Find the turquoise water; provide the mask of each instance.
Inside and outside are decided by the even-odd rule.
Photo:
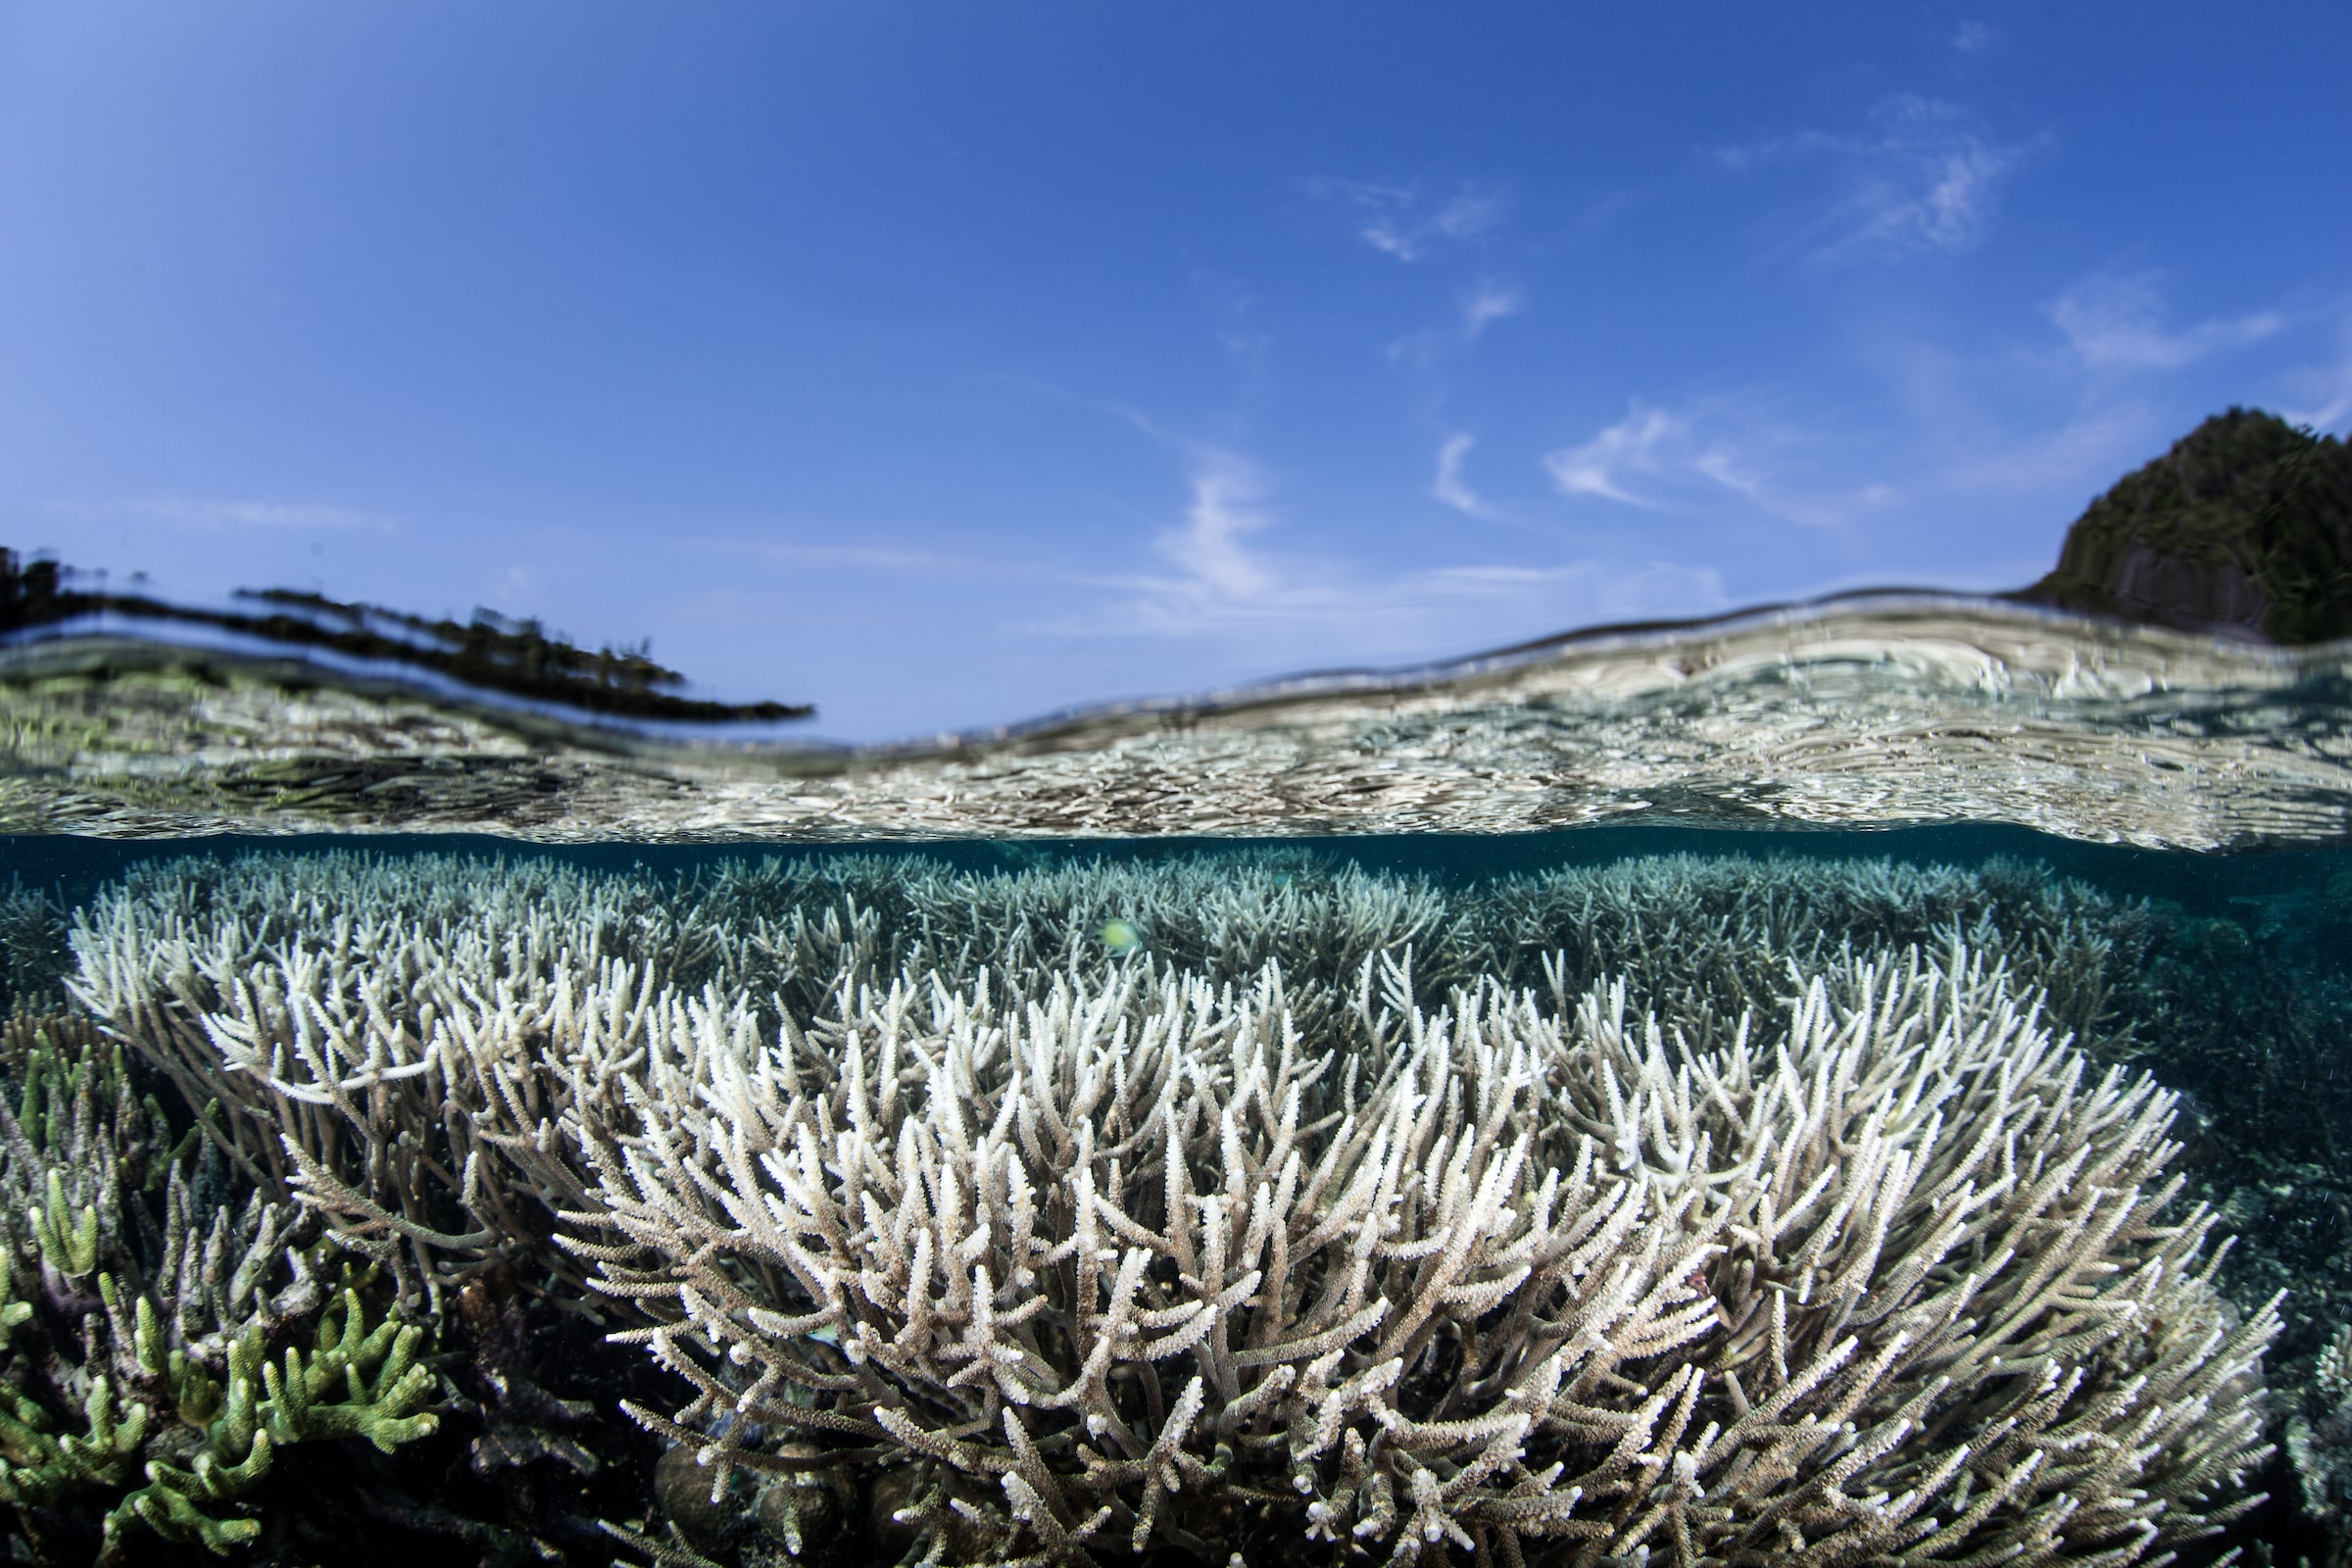
[[[112,1334],[90,1267],[65,1269],[80,1205],[104,1211],[90,1246],[160,1303],[186,1360],[234,1385],[229,1340],[203,1325],[252,1319],[270,1355],[327,1353],[317,1278],[348,1283],[362,1319],[415,1330],[413,1375],[379,1334],[376,1446],[292,1421],[268,1471],[188,1503],[251,1556],[406,1560],[435,1544],[575,1561],[1018,1561],[1086,1525],[1002,1480],[1022,1464],[1110,1520],[1086,1539],[1099,1560],[1178,1560],[1393,1553],[1410,1476],[1502,1499],[1441,1424],[1494,1416],[1511,1291],[1437,1317],[1354,1450],[1230,1408],[1262,1373],[1177,1348],[1102,1384],[1096,1425],[1038,1413],[1036,1460],[949,1460],[872,1424],[894,1398],[959,1444],[1003,1444],[1004,1400],[958,1428],[949,1407],[977,1395],[880,1358],[852,1365],[838,1327],[774,1327],[820,1304],[782,1255],[711,1232],[700,1253],[649,1243],[661,1206],[782,1177],[714,1173],[663,1198],[652,1129],[721,1143],[712,1105],[799,1106],[806,1075],[851,1074],[909,1102],[894,1160],[943,1140],[948,1059],[976,1106],[1015,1105],[996,1054],[1101,1012],[1102,1072],[1148,1072],[1165,1039],[1241,1040],[1269,1015],[1334,1064],[1305,1103],[1444,1027],[1559,1053],[1525,1114],[1544,1137],[1601,1136],[1615,1089],[1584,1077],[1624,1007],[1628,1075],[1654,1053],[1661,1084],[1833,1013],[1896,1053],[1935,1033],[1947,986],[1978,1073],[2066,1103],[2107,1076],[2153,1107],[2143,1194],[2213,1215],[2201,1294],[2153,1296],[2143,1377],[2158,1377],[2186,1317],[2255,1337],[2285,1291],[2259,1371],[2176,1399],[2207,1412],[2148,1447],[2174,1455],[2241,1419],[2250,1435],[2202,1507],[2271,1494],[2209,1540],[2148,1522],[2135,1550],[2321,1557],[2342,1542],[2352,1390],[2328,1352],[2352,1316],[2352,784],[2343,659],[2104,628],[1966,602],[1915,600],[1549,646],[1438,670],[1324,678],[885,749],[605,728],[357,672],[116,640],[0,650],[11,740],[0,791],[10,1100],[29,1140],[8,1156],[23,1321],[0,1378],[56,1432],[95,1431],[83,1406]],[[1626,1362],[1635,1386],[1694,1355],[1691,1428],[1656,1450],[1688,1495],[1589,1471],[1585,1508],[1617,1535],[1531,1534],[1511,1551],[1629,1561],[1743,1539],[1756,1462],[1721,1459],[1692,1434],[1762,1397],[1763,1317],[1735,1319],[1769,1272],[1735,1238],[1684,1264],[1728,1347]],[[180,1417],[19,1511],[21,1550],[61,1559],[97,1544],[104,1516],[227,1429],[130,1358],[115,1380]],[[1897,1442],[1898,1379],[1846,1413],[1893,1453],[1989,1419],[2007,1385],[1981,1381]],[[745,1298],[666,1367],[640,1343],[712,1256]],[[217,1223],[249,1244],[265,1222],[254,1307],[204,1296],[180,1237]],[[1737,1141],[1678,1142],[1674,1092],[1647,1122],[1622,1120],[1602,1168],[1690,1171]],[[1983,1516],[1975,1540],[2084,1556],[2119,1543],[2017,1502]],[[1465,1561],[1502,1555],[1504,1502],[1467,1500],[1418,1550]],[[1075,1480],[1086,1444],[1126,1464],[1165,1433],[1191,1456],[1149,1489]],[[1600,1440],[1559,1428],[1493,1473],[1525,1490]],[[1908,1277],[1883,1263],[1858,1298],[1970,1277],[1961,1260]],[[2102,1389],[2129,1372],[2114,1348],[2047,1351]],[[1926,1506],[1964,1516],[2000,1468],[1987,1458]],[[1006,1330],[1063,1379],[1071,1328]],[[1473,1054],[1431,1082],[1433,1096],[1495,1094]],[[1054,1159],[1036,1146],[1040,1215],[1091,1152]],[[1123,1288],[1180,1302],[1173,1251]],[[123,1514],[115,1533],[165,1556],[173,1527]],[[28,1475],[52,1439],[0,1437],[0,1456]],[[1806,1548],[1754,1524],[1754,1560],[1799,1560]],[[1993,1102],[1943,1089],[1958,1141]],[[1788,1130],[1714,1188],[1762,1181]],[[1937,1474],[1929,1458],[1886,1462],[1892,1493]],[[1243,1159],[1200,1130],[1200,1181]],[[2045,1215],[2014,1233],[2060,1250],[2075,1234]],[[1102,1275],[1022,1321],[1060,1325]],[[71,1152],[59,1211],[33,1179]],[[995,1270],[1007,1208],[969,1254]],[[1173,1225],[1152,1186],[1129,1223]],[[2112,1258],[2144,1260],[2174,1243],[2126,1238]],[[772,1075],[731,1090],[726,1053]],[[2011,1132],[2012,1163],[2042,1158],[2031,1128]],[[1568,1181],[1572,1142],[1530,1157]],[[1330,1348],[1372,1358],[1373,1325]],[[1167,1303],[1149,1335],[1192,1321]]]

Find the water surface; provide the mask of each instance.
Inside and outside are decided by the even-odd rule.
[[[2295,650],[2086,620],[1993,601],[1912,595],[1870,598],[1680,627],[1584,634],[1434,667],[1305,676],[1240,690],[1110,706],[1010,727],[864,747],[609,722],[466,691],[383,666],[294,660],[270,649],[187,646],[133,632],[56,637],[0,648],[0,830],[111,836],[337,831],[475,831],[548,842],[821,841],[1520,832],[1614,821],[1825,828],[2003,822],[2072,839],[2196,851],[2335,843],[2352,823],[2352,652],[2342,644]]]

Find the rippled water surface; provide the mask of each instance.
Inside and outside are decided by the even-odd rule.
[[[122,836],[334,830],[484,831],[542,841],[705,841],[1510,832],[1608,821],[1833,826],[2007,822],[2078,839],[2193,850],[2332,843],[2352,820],[2347,649],[2280,650],[2083,621],[1988,602],[1908,595],[1646,632],[1582,635],[1427,669],[1304,677],[1245,690],[1102,708],[1005,729],[866,748],[611,726],[403,679],[398,673],[108,633],[0,648],[7,738],[0,777],[0,830]]]

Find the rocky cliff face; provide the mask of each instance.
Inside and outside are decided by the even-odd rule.
[[[2217,631],[2294,645],[2352,635],[2352,449],[2333,436],[2319,436],[2264,412],[2234,409],[2213,417],[2097,499],[2070,528],[2055,571],[2016,596],[2032,602],[2187,629]]]

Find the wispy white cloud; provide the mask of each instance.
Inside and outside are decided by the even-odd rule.
[[[1605,428],[1587,443],[1546,453],[1543,463],[1561,493],[1572,498],[1592,497],[1644,508],[1658,505],[1629,488],[1641,478],[1654,478],[1666,471],[1670,452],[1679,466],[1691,437],[1688,421],[1661,409],[1644,409],[1637,402],[1626,418]]]
[[[1356,237],[1372,248],[1409,265],[1492,230],[1499,224],[1509,208],[1508,190],[1500,184],[1462,182],[1444,193],[1433,193],[1419,184],[1394,184],[1318,176],[1301,182],[1307,194],[1345,214],[1354,226]]]
[[[2340,319],[2335,356],[2331,361],[2307,366],[2289,373],[2285,379],[2287,398],[2281,415],[2292,422],[2334,433],[2352,416],[2352,313]]]
[[[1524,308],[1524,297],[1517,289],[1487,282],[1482,284],[1462,302],[1462,336],[1465,341],[1475,341],[1494,323],[1519,314]]]
[[[1965,20],[1959,24],[1950,46],[1958,53],[1972,57],[1984,55],[1997,39],[1997,30],[1981,21]]]
[[[1457,315],[1449,321],[1392,340],[1385,348],[1390,360],[1426,370],[1436,368],[1443,359],[1475,343],[1497,322],[1518,315],[1525,309],[1525,296],[1518,288],[1484,281],[1459,299]]]
[[[1861,130],[1843,135],[1813,131],[1723,148],[1717,155],[1726,168],[1739,172],[1807,164],[1827,164],[1836,175],[1826,206],[1800,223],[1793,238],[1782,246],[1818,262],[1834,262],[1872,253],[1968,250],[1982,241],[1996,216],[2000,183],[2020,166],[2026,148],[1996,141],[1957,105],[1902,93],[1880,102]]]
[[[2232,318],[2210,320],[2179,330],[2167,330],[2160,273],[2153,271],[2122,276],[2103,275],[2081,282],[2045,307],[2045,314],[2066,337],[2082,366],[2101,371],[2166,370],[2180,368],[2214,353],[2252,344],[2278,332],[2284,318],[2271,310]]]
[[[1990,143],[1970,124],[1967,116],[1950,106],[1906,96],[1883,108],[1878,117],[1880,134],[1861,151],[1858,182],[1832,227],[1832,243],[1848,246],[1892,245],[1951,251],[1974,246],[1994,218],[1998,181],[2016,166],[2018,150]]]
[[[1491,516],[1491,510],[1469,485],[1463,473],[1464,463],[1476,440],[1468,433],[1458,433],[1446,438],[1438,453],[1436,473],[1428,493],[1439,502],[1470,516],[1484,518]]]
[[[2352,430],[2338,430],[2352,415],[2352,363],[2338,368],[2335,389],[2322,402],[2308,406],[2295,406],[2281,411],[2281,416],[2291,423],[2308,426],[2321,432],[2352,435]]]
[[[1075,629],[1097,632],[1115,630],[1184,633],[1246,620],[1280,617],[1316,609],[1314,594],[1303,594],[1274,560],[1251,547],[1249,536],[1267,530],[1273,520],[1264,509],[1266,485],[1257,468],[1239,454],[1221,448],[1187,444],[1189,496],[1180,522],[1153,537],[1152,548],[1164,570],[1076,580],[1088,587],[1113,590],[1113,602],[1101,613],[1080,612]]]
[[[355,509],[328,505],[212,500],[178,497],[136,499],[105,504],[99,509],[130,514],[172,523],[210,528],[244,528],[313,531],[399,532],[394,519]]]
[[[2057,528],[2086,500],[2160,453],[2214,407],[2213,358],[2234,354],[2226,377],[2230,397],[2274,407],[2295,421],[2352,416],[2352,312],[2346,312],[2334,356],[2286,371],[2278,364],[2315,326],[2311,307],[2290,302],[2183,323],[2173,318],[2160,271],[2107,271],[2083,278],[2040,306],[2034,331],[1978,331],[1964,343],[1933,343],[1898,327],[1863,333],[1863,353],[1878,366],[1906,431],[1888,443],[1887,462],[1900,466],[1904,494],[1918,500],[1993,495],[2028,501]]]
[[[1719,506],[1728,497],[1782,519],[1815,527],[1836,527],[1896,500],[1896,492],[1885,483],[1867,482],[1825,491],[1802,482],[1807,465],[1791,456],[1816,443],[1813,433],[1768,412],[1753,399],[1716,398],[1675,410],[1633,403],[1627,416],[1584,442],[1547,453],[1542,461],[1559,493],[1571,499],[1593,499],[1654,511],[1686,512]]]
[[[1945,462],[1932,481],[1939,487],[1962,493],[1981,491],[2048,492],[2077,488],[2086,494],[2106,485],[2120,472],[2142,462],[2179,431],[2169,430],[2162,413],[2141,400],[2098,404],[2058,419],[2044,428],[2023,429],[2007,425],[1981,433]]]
[[[1272,566],[1248,548],[1246,537],[1268,526],[1269,518],[1259,510],[1265,488],[1254,468],[1230,453],[1205,452],[1191,480],[1192,498],[1181,526],[1160,535],[1155,545],[1182,572],[1176,583],[1186,598],[1237,607],[1263,603],[1278,596],[1279,580]]]
[[[1710,612],[1726,603],[1723,583],[1714,569],[1655,562],[1560,564],[1464,563],[1382,574],[1274,544],[1281,523],[1263,473],[1236,452],[1211,448],[1189,449],[1188,501],[1180,521],[1153,541],[1165,571],[1088,579],[1108,598],[1049,628],[1052,632],[1224,639],[1266,651],[1263,657],[1335,659],[1409,657],[1414,649],[1459,651],[1605,618]],[[1455,485],[1470,438],[1459,435],[1447,443]],[[1441,452],[1441,487],[1448,458]],[[1477,500],[1464,488],[1455,499]]]

